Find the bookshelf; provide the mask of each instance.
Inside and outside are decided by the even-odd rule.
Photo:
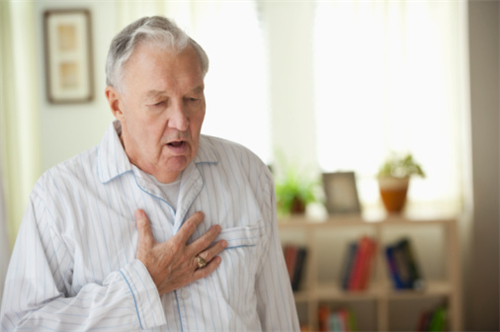
[[[322,221],[312,221],[303,216],[293,216],[279,220],[279,227],[282,244],[295,242],[307,248],[307,259],[300,288],[294,294],[301,324],[307,326],[310,331],[318,331],[318,310],[321,304],[335,303],[344,306],[369,305],[371,319],[366,318],[363,309],[357,315],[357,321],[371,322],[364,326],[358,326],[360,330],[392,331],[397,330],[412,330],[416,329],[418,312],[409,313],[408,326],[404,327],[392,322],[400,313],[405,304],[421,301],[444,301],[448,307],[447,330],[454,331],[462,331],[461,312],[460,247],[459,249],[457,222],[455,218],[411,218],[399,215],[367,220],[358,215],[350,216],[332,217]],[[431,241],[438,243],[441,253],[436,255],[421,245],[420,251],[416,248],[419,264],[424,266],[433,265],[441,268],[442,272],[438,278],[424,274],[426,285],[424,291],[406,290],[395,290],[392,284],[383,248],[397,235],[405,235],[426,237],[426,228],[433,232],[439,237],[431,237]],[[321,269],[339,269],[343,258],[339,253],[339,245],[345,247],[347,242],[338,244],[340,238],[368,234],[378,242],[374,264],[367,289],[360,291],[346,291],[340,285],[340,277],[321,278]],[[335,239],[328,240],[325,248],[325,239],[329,239],[329,234],[335,234]],[[442,262],[436,263],[438,257]],[[326,262],[331,263],[328,267]]]

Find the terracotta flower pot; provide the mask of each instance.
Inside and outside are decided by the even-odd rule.
[[[294,214],[304,214],[306,209],[305,203],[298,197],[294,197],[293,202],[292,200],[291,213]]]
[[[409,177],[401,178],[389,177],[378,177],[379,188],[381,196],[385,209],[390,213],[397,213],[401,212],[404,207],[406,200],[407,193],[409,184]]]

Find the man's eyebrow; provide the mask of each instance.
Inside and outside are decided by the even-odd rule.
[[[151,90],[147,92],[146,97],[148,98],[152,98],[161,97],[167,95],[167,93],[166,91],[156,90]],[[191,93],[197,93],[195,94],[201,93],[204,91],[204,87],[200,85],[191,90]]]
[[[191,92],[195,93],[199,93],[203,92],[204,88],[203,86],[198,86],[191,91]]]
[[[151,90],[147,92],[147,97],[156,97],[161,96],[166,94],[165,91],[153,90]]]

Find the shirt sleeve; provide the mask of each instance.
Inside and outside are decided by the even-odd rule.
[[[288,275],[278,232],[277,224],[276,207],[274,184],[272,177],[266,169],[265,183],[262,196],[266,198],[261,205],[262,214],[265,219],[266,229],[264,233],[263,253],[261,263],[256,282],[256,288],[258,308],[257,308],[263,331],[300,331],[300,328],[295,303]]]
[[[54,226],[51,212],[46,206],[41,198],[32,193],[29,205],[21,226],[10,262],[7,274],[0,316],[1,331],[27,330],[32,331],[48,330],[53,331],[98,330],[139,330],[165,324],[165,318],[157,289],[144,265],[139,260],[134,260],[119,270],[110,273],[101,284],[93,283],[85,283],[76,294],[71,294],[71,285],[78,282],[78,276],[73,275],[74,262],[73,255]]]

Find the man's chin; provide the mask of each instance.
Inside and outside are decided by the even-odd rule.
[[[188,166],[191,159],[186,156],[182,155],[180,156],[172,156],[167,159],[166,162],[161,165],[162,172],[169,173],[181,173]]]

